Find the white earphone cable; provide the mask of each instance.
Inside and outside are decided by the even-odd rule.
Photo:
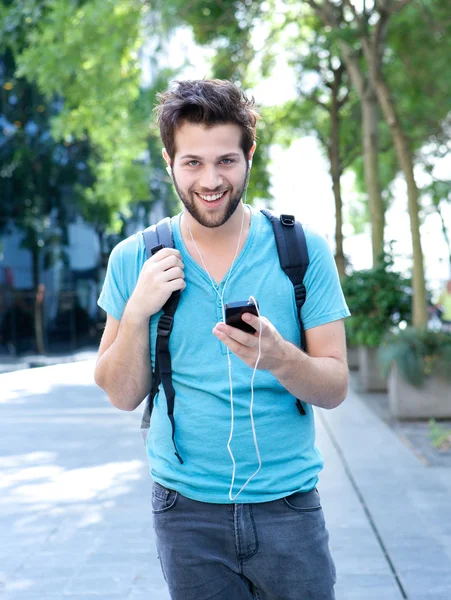
[[[243,212],[240,231],[237,245],[234,257],[225,283],[221,295],[219,292],[216,285],[211,276],[206,266],[202,255],[197,245],[196,244],[188,222],[187,223],[187,227],[193,244],[201,260],[203,266],[210,280],[212,286],[214,290],[218,296],[221,302],[222,314],[223,321],[225,324],[225,314],[223,300],[224,294],[234,266],[240,247],[244,223],[244,219],[245,211],[243,206]]]
[[[261,343],[262,325],[260,320],[260,328],[258,342],[258,354],[254,368],[251,383],[251,394],[250,413],[254,444],[255,447],[259,465],[257,469],[247,480],[240,489],[236,495],[232,497],[233,486],[235,481],[236,467],[236,463],[230,445],[233,437],[234,423],[233,387],[230,358],[228,351],[229,367],[230,397],[232,418],[231,419],[231,430],[227,447],[233,463],[232,478],[229,494],[229,500],[234,501],[261,469],[262,463],[258,445],[254,420],[253,415],[254,393],[254,381],[261,355]],[[258,317],[260,317],[259,309],[255,298],[252,296],[248,299],[253,301],[256,307]]]
[[[233,438],[234,424],[233,382],[232,375],[232,367],[229,348],[226,346],[229,377],[230,393],[231,415],[231,428],[227,448],[231,457],[233,465],[232,470],[232,478],[229,493],[229,499],[233,502],[260,470],[262,465],[257,439],[255,425],[253,415],[254,393],[254,381],[261,355],[261,341],[262,325],[260,321],[260,329],[258,341],[258,354],[254,368],[251,383],[251,393],[250,414],[254,443],[259,465],[257,469],[248,479],[241,488],[236,495],[232,497],[232,492],[235,480],[236,470],[236,464],[230,444]],[[219,292],[206,266],[202,255],[195,241],[188,222],[187,227],[193,244],[201,260],[203,266],[209,278],[211,284],[214,290],[220,299],[222,312],[222,319],[225,324],[225,311],[223,299],[227,284],[229,280],[239,251],[244,223],[244,206],[243,213],[238,241],[235,253],[222,293]],[[253,301],[256,307],[258,317],[260,317],[258,306],[255,298],[252,296],[248,299]],[[246,197],[247,188],[245,194]]]

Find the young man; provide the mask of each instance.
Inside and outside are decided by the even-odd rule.
[[[292,284],[281,268],[270,220],[242,202],[255,149],[257,113],[245,95],[227,80],[180,81],[160,97],[159,121],[164,157],[185,211],[171,219],[176,250],[164,248],[147,261],[141,233],[124,240],[113,250],[99,303],[108,314],[95,372],[96,383],[106,392],[115,407],[133,411],[150,392],[158,317],[165,302],[176,289],[182,291],[169,343],[175,399],[176,445],[184,463],[176,457],[162,385],[155,400],[147,446],[153,485],[152,504],[157,545],[162,568],[173,600],[300,600],[333,600],[336,571],[328,549],[328,536],[316,486],[323,461],[315,446],[313,405],[330,409],[339,405],[346,397],[348,377],[343,320],[349,313],[342,294],[333,258],[326,242],[307,228],[306,236],[310,262],[304,281],[308,293],[301,313],[306,332],[307,354],[299,349],[300,330]],[[260,315],[242,317],[257,330],[254,335],[223,324],[223,306],[229,302],[246,300],[251,296],[258,300]],[[295,398],[303,400],[304,416],[297,411]]]

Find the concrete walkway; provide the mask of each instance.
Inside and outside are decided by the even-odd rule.
[[[140,412],[126,413],[114,409],[92,381],[93,361],[6,373],[0,376],[0,594],[1,600],[168,600],[168,594],[159,567],[152,528],[150,500],[151,483],[139,428]],[[347,400],[335,411],[317,411],[318,444],[326,460],[319,487],[330,534],[332,549],[338,572],[337,600],[451,600],[451,469],[425,467],[387,426],[351,391]]]

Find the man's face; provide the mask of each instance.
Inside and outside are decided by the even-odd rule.
[[[175,133],[175,154],[172,166],[173,179],[176,190],[187,211],[203,226],[212,228],[221,226],[232,216],[240,202],[246,186],[247,174],[247,161],[240,146],[241,129],[236,124],[219,124],[207,129],[202,125],[185,122]]]

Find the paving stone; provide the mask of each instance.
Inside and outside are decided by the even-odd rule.
[[[419,595],[414,592],[410,594],[409,595],[409,600],[449,600],[450,598],[449,592],[441,593],[436,593],[432,591],[431,591],[424,595]]]
[[[49,595],[57,595],[61,593],[69,579],[65,577],[55,577],[51,575],[45,576],[32,576],[24,577],[15,575],[11,579],[7,581],[4,590],[5,594],[23,594],[27,593],[31,595],[40,595],[42,599]]]
[[[4,595],[0,595],[1,600],[43,600],[43,597],[41,593],[35,594],[34,591],[25,590],[20,592],[10,593]],[[45,600],[64,600],[65,597],[62,595],[60,591],[46,591]],[[79,596],[77,600],[81,600]]]
[[[337,600],[344,600],[348,597],[363,600],[370,598],[374,598],[374,600],[385,600],[389,598],[395,600],[402,600],[402,594],[394,578],[391,574],[386,574],[385,576],[365,574],[344,574],[339,576],[336,587],[336,592]]]
[[[12,554],[8,555],[0,555],[0,591],[6,580],[14,574],[23,565],[24,557],[16,554]]]
[[[74,570],[79,569],[86,560],[89,555],[85,551],[78,554],[66,547],[64,552],[59,552],[56,548],[51,545],[48,545],[46,550],[42,550],[29,555],[24,562],[24,566],[36,569],[56,569],[68,567]]]
[[[163,580],[156,578],[153,572],[148,572],[150,573],[141,574],[135,577],[132,588],[132,595],[138,595],[146,593],[149,598],[157,598],[169,596],[166,584]]]
[[[169,593],[167,589],[154,589],[156,590],[142,591],[132,591],[130,595],[127,598],[127,600],[171,600]]]
[[[119,594],[110,593],[106,594],[101,593],[99,594],[93,594],[89,593],[85,594],[81,594],[78,592],[75,594],[71,594],[65,593],[63,597],[64,600],[68,599],[73,600],[127,600],[128,594],[121,593]],[[154,600],[149,597],[148,600]]]
[[[77,574],[78,570],[76,567],[69,565],[33,565],[31,566],[26,564],[21,568],[17,570],[14,576],[14,580],[25,580],[35,581],[58,580],[67,581],[72,577]]]
[[[356,589],[352,589],[350,583],[346,583],[346,589],[336,587],[335,591],[335,596],[336,600],[405,600],[401,593],[392,587],[385,587],[379,583],[374,589],[366,590],[363,593],[361,588],[357,586]]]
[[[80,575],[77,576],[64,586],[64,594],[78,594],[82,595],[89,594],[109,594],[124,595],[130,592],[132,587],[132,576],[118,576],[112,573],[107,574],[103,571],[102,573],[94,574],[85,577]]]

